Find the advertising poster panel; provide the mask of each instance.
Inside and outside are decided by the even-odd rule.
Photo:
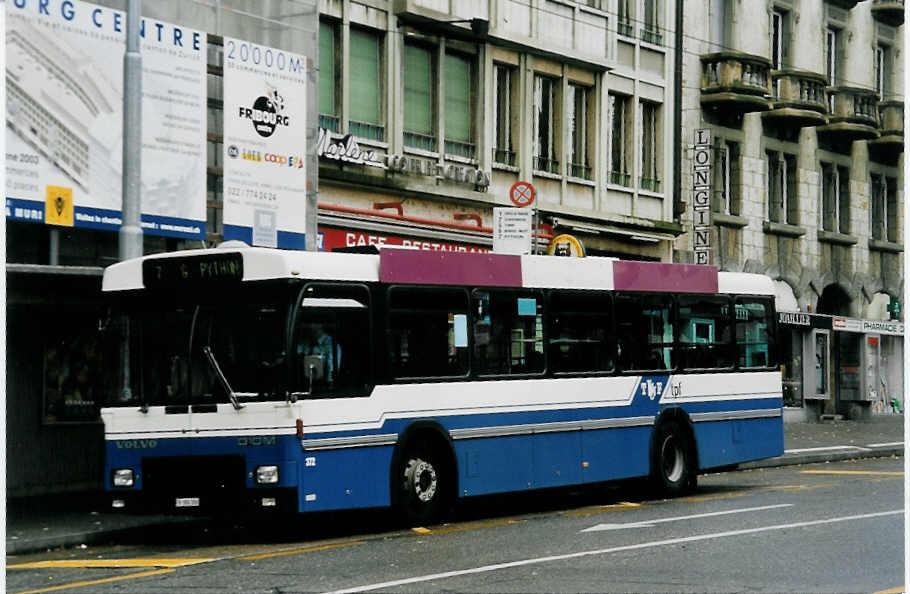
[[[6,69],[7,99],[6,215],[7,219],[118,231],[121,223],[123,116],[123,66],[126,36],[126,14],[120,11],[77,0],[34,2],[19,0],[7,3]],[[141,19],[143,72],[142,127],[142,228],[150,234],[199,239],[205,238],[206,194],[206,38],[203,32],[151,19]]]
[[[305,249],[306,195],[306,57],[293,53],[232,38],[224,37],[224,202],[223,219],[225,240],[238,239],[254,245],[292,249]]]

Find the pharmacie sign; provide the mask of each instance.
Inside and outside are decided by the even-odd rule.
[[[904,332],[904,322],[889,320],[874,320],[850,318],[839,316],[833,316],[800,312],[794,312],[778,311],[778,321],[781,325],[830,330],[862,333],[896,335],[903,336]]]

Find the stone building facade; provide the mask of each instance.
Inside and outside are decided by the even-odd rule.
[[[722,270],[742,270],[770,275],[779,285],[778,309],[809,314],[805,327],[782,324],[780,336],[788,404],[800,415],[836,414],[861,416],[893,409],[892,400],[903,395],[901,364],[903,324],[892,325],[895,335],[837,331],[842,318],[870,321],[895,319],[903,300],[904,190],[903,167],[903,2],[836,0],[707,0],[686,3],[682,108],[685,133],[681,189],[687,207],[680,220],[686,232],[676,244],[676,259],[693,262],[699,250]],[[695,187],[709,168],[710,201],[710,235],[695,236],[698,195]],[[710,137],[710,163],[697,175],[695,130]]]

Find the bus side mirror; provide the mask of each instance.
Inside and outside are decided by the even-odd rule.
[[[311,391],[313,383],[322,379],[324,374],[323,357],[320,355],[308,355],[304,357],[304,375],[309,381]]]

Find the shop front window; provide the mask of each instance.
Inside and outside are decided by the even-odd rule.
[[[782,326],[778,329],[780,333],[779,340],[780,356],[782,377],[783,399],[785,407],[803,407],[802,378],[802,337],[799,331]]]

